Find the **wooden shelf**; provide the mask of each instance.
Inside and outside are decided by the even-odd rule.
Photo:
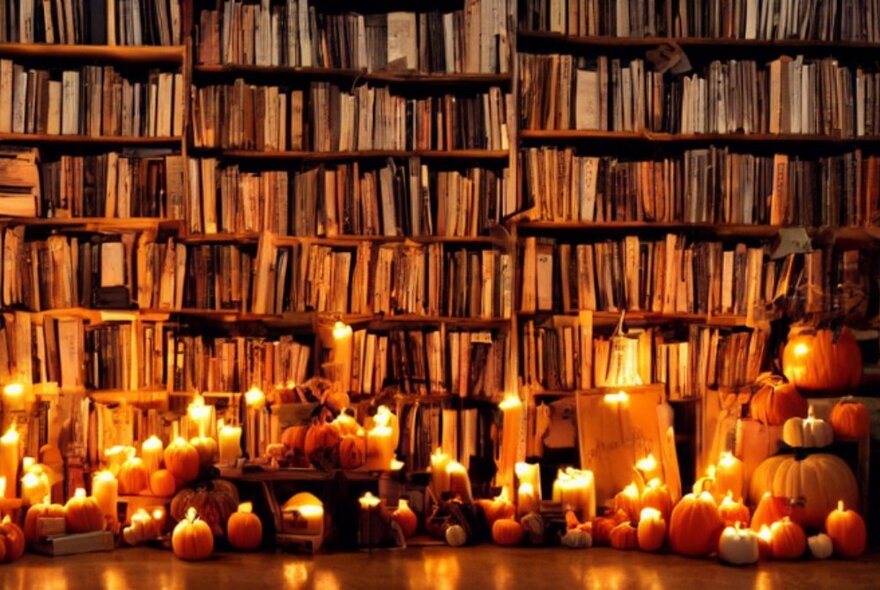
[[[33,218],[3,217],[0,220],[1,225],[24,225],[35,228],[67,229],[85,231],[137,231],[154,230],[162,232],[179,232],[182,224],[180,220],[165,218],[134,217],[130,218],[86,217],[60,218]]]
[[[287,481],[295,482],[302,481],[328,481],[340,476],[351,481],[374,481],[378,479],[378,472],[363,470],[337,470],[329,472],[316,469],[300,468],[281,468],[273,470],[262,469],[256,467],[248,469],[230,468],[226,467],[220,468],[220,474],[222,478],[248,482]]]
[[[560,129],[556,130],[532,130],[522,129],[519,134],[520,139],[527,142],[546,142],[559,143],[598,140],[621,142],[644,142],[694,144],[725,143],[723,144],[743,143],[763,144],[767,143],[824,144],[880,144],[880,136],[854,136],[850,137],[797,134],[743,133],[730,133],[682,134],[646,131],[638,132]]]
[[[369,71],[356,69],[314,67],[292,66],[268,66],[237,64],[225,64],[221,65],[194,65],[193,70],[194,75],[236,77],[254,76],[265,77],[276,77],[286,79],[299,77],[310,79],[343,79],[353,81],[366,81],[392,84],[443,85],[466,85],[479,86],[506,85],[511,82],[511,74],[455,73],[438,73],[407,71]]]
[[[625,324],[633,325],[672,323],[676,322],[691,323],[704,323],[708,325],[720,327],[734,327],[746,325],[746,317],[731,315],[713,315],[694,313],[670,313],[639,311],[626,311]],[[620,312],[606,311],[594,311],[593,316],[593,325],[601,327],[615,327],[620,320]],[[533,319],[537,320],[552,316],[576,316],[578,312],[545,311],[531,312],[517,311],[517,316],[522,319]]]
[[[519,229],[541,232],[546,231],[595,231],[616,232],[639,231],[690,232],[704,232],[722,236],[750,238],[769,238],[775,236],[784,226],[733,224],[692,223],[637,221],[591,222],[573,221],[526,221],[516,224]]]
[[[361,160],[396,158],[407,158],[418,157],[423,159],[444,160],[489,160],[508,161],[510,154],[508,150],[486,150],[482,149],[452,150],[373,150],[351,151],[267,151],[203,148],[194,148],[190,151],[197,153],[212,154],[224,159],[245,161],[290,160],[319,162]]]
[[[0,133],[0,143],[11,143],[46,146],[50,145],[81,146],[155,147],[178,146],[183,142],[180,136],[157,137],[95,136],[69,135],[26,134],[22,133]]]
[[[330,237],[320,237],[273,235],[273,243],[278,246],[306,244],[312,244],[336,247],[356,247],[359,243],[366,242],[381,244],[400,243],[429,244],[434,243],[471,245],[508,246],[507,241],[493,236],[394,236],[372,235],[341,235]],[[231,243],[244,244],[258,244],[262,232],[242,232],[238,233],[191,234],[182,237],[181,242],[191,244]]]
[[[184,46],[119,46],[97,45],[55,44],[27,43],[0,43],[0,57],[20,58],[59,59],[153,65],[162,64],[182,64],[184,60],[185,50]]]

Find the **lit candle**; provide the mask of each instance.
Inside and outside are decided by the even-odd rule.
[[[24,503],[32,505],[41,503],[46,496],[50,494],[51,488],[45,473],[32,471],[25,474],[22,480],[22,498]]]
[[[283,517],[287,527],[295,530],[297,534],[322,535],[324,524],[324,512],[323,505],[317,497],[307,492],[301,492],[291,497],[282,508]],[[364,498],[359,499],[362,508],[375,500],[378,506],[378,499],[368,493]]]
[[[107,464],[107,469],[115,476],[117,476],[122,465],[130,458],[134,456],[134,448],[120,445],[117,445],[105,450],[105,461]]]
[[[238,458],[241,454],[241,435],[242,431],[240,426],[236,426],[224,424],[221,422],[219,433],[220,440],[219,447],[219,463],[223,466],[234,466]]]
[[[6,486],[6,476],[0,476],[0,498],[5,498]]]
[[[668,521],[670,517],[673,506],[672,498],[667,486],[657,478],[652,478],[642,491],[640,502],[641,509],[649,508],[653,508],[660,512],[663,516],[664,520]]]
[[[722,452],[717,466],[715,478],[715,491],[716,501],[719,501],[723,496],[729,492],[733,492],[733,497],[740,498],[743,494],[743,486],[744,480],[743,463],[730,452]]]
[[[359,498],[359,504],[362,510],[367,510],[375,508],[380,505],[381,501],[378,497],[374,496],[371,492],[367,491],[363,496]]]
[[[245,400],[247,407],[247,420],[245,426],[245,430],[246,447],[249,458],[252,460],[259,457],[265,448],[265,438],[268,433],[264,432],[263,417],[266,401],[264,393],[258,387],[253,387],[245,393]]]
[[[539,502],[534,488],[531,483],[522,483],[518,489],[517,500],[517,515],[521,517],[529,513],[538,512],[539,506]]]
[[[514,483],[514,469],[518,456],[523,408],[521,400],[515,393],[508,393],[499,405],[503,415],[501,451],[498,462],[498,470],[496,476],[496,484],[503,487],[508,486],[512,487]]]
[[[152,513],[152,517],[156,525],[157,535],[161,535],[164,530],[166,519],[166,515],[165,511],[161,508],[155,508]]]
[[[163,457],[163,443],[157,436],[153,435],[143,442],[141,446],[141,457],[147,470],[150,475],[161,468]]]
[[[4,411],[12,412],[17,411],[24,411],[25,407],[24,398],[24,388],[22,384],[18,383],[12,383],[6,385],[3,390],[3,399]]]
[[[439,446],[430,457],[432,478],[431,483],[435,495],[438,500],[441,499],[443,494],[449,490],[449,481],[446,469],[450,462],[450,458]]]
[[[644,484],[656,478],[657,479],[663,480],[663,476],[660,467],[653,454],[651,453],[637,461],[635,465],[635,471],[640,475],[641,479]]]
[[[191,426],[186,433],[190,437],[207,437],[210,433],[209,428],[212,415],[212,407],[205,404],[203,396],[196,393],[187,408],[187,414]],[[191,427],[195,425],[195,432]]]
[[[366,461],[365,465],[368,470],[389,470],[394,457],[393,434],[391,427],[378,424],[367,432],[366,449]]]
[[[631,483],[614,497],[614,504],[615,512],[623,510],[629,516],[630,522],[637,522],[641,511],[640,500],[640,495],[637,487],[635,483]]]
[[[693,487],[693,494],[698,495],[705,491],[710,493],[714,497],[716,489],[716,471],[717,469],[715,465],[708,465],[706,475],[696,481]]]
[[[515,472],[518,483],[521,486],[526,483],[530,484],[538,502],[540,502],[542,496],[541,492],[540,475],[540,465],[523,462],[517,462],[515,465]]]
[[[399,424],[397,416],[391,412],[389,408],[384,405],[380,405],[377,409],[376,413],[373,419],[374,424],[385,426],[391,428],[392,434],[392,440],[393,448],[396,449],[399,443]]]
[[[117,519],[118,485],[118,481],[111,471],[101,471],[94,476],[92,482],[92,495],[99,507],[102,513],[111,523],[115,523]]]
[[[303,520],[305,524],[303,534],[318,535],[322,533],[324,517],[324,511],[323,506],[307,504],[298,508],[299,515]]]
[[[446,470],[449,483],[449,491],[454,495],[459,496],[462,501],[469,504],[473,501],[472,497],[471,488],[468,472],[462,464],[454,461],[450,461],[447,466]]]
[[[338,364],[340,368],[340,373],[339,375],[342,391],[346,393],[350,391],[350,385],[352,358],[352,350],[353,332],[351,326],[347,325],[340,321],[336,321],[334,325],[332,333],[333,339],[332,358],[332,362]]]
[[[251,387],[245,394],[246,403],[249,409],[258,410],[262,410],[265,406],[266,399],[263,391],[256,387]]]
[[[564,470],[559,470],[553,488],[553,502],[559,502],[564,510],[573,510],[578,516],[581,521],[592,519],[596,513],[595,481],[593,473],[588,470],[580,470],[569,467]]]
[[[16,488],[15,483],[18,478],[18,473],[20,453],[20,437],[13,424],[9,429],[0,439],[0,475],[5,478],[6,486],[5,485],[4,497],[9,498],[16,498]]]
[[[772,536],[771,529],[765,524],[763,524],[760,530],[757,534],[758,544],[760,556],[766,558],[770,557],[772,554]]]

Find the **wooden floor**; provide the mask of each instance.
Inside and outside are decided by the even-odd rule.
[[[148,548],[121,549],[112,553],[80,555],[54,559],[30,554],[14,564],[0,566],[0,588],[6,590],[91,590],[101,588],[116,590],[169,590],[197,588],[248,590],[260,588],[377,589],[388,590],[396,588],[428,589],[551,588],[555,590],[657,588],[695,590],[787,588],[833,588],[843,590],[858,588],[880,588],[880,554],[873,554],[858,561],[806,561],[791,563],[772,562],[746,568],[727,567],[710,560],[691,560],[669,555],[654,555],[615,551],[606,548],[575,551],[564,549],[502,549],[489,545],[456,549],[444,547],[353,553],[324,554],[313,557],[282,553],[235,554],[225,552],[206,562],[188,563],[177,560],[169,552]]]

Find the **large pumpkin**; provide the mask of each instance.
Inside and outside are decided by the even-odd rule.
[[[700,556],[709,555],[717,549],[720,536],[724,528],[724,524],[720,517],[714,500],[711,494],[706,491],[698,495],[688,493],[673,509],[669,526],[669,539],[671,548],[677,553],[688,556]]]
[[[851,332],[844,328],[835,342],[833,330],[793,327],[783,352],[782,362],[784,375],[801,390],[807,393],[835,392],[853,389],[860,384],[862,376],[862,356],[859,346]]]
[[[252,503],[247,502],[240,505],[237,511],[230,516],[227,526],[227,537],[231,546],[238,550],[247,551],[252,551],[257,549],[260,545],[262,541],[262,534],[263,530],[261,521],[257,515],[253,513],[253,508]]]
[[[868,436],[870,432],[870,418],[867,407],[863,403],[857,402],[849,395],[839,401],[833,408],[830,417],[830,421],[835,434],[840,437],[849,438],[862,438]]]
[[[366,454],[366,443],[361,431],[361,435],[344,435],[341,440],[339,446],[339,464],[342,469],[356,469],[364,465]]]
[[[104,516],[98,504],[94,498],[86,495],[84,489],[78,488],[74,496],[69,499],[65,506],[65,516],[66,528],[68,533],[85,533],[103,530],[105,527],[105,521]]]
[[[308,430],[305,439],[305,456],[308,463],[314,465],[321,466],[324,462],[334,465],[338,463],[338,451],[341,438],[336,428],[327,423],[320,423],[311,426]]]
[[[34,504],[29,508],[25,518],[24,526],[23,530],[27,544],[32,545],[37,541],[37,521],[41,518],[65,518],[65,512],[64,506],[57,504],[41,504]]]
[[[239,501],[237,490],[233,484],[225,480],[216,479],[194,488],[185,488],[179,491],[172,500],[170,510],[172,518],[178,521],[184,520],[190,507],[194,507],[197,511],[200,519],[208,525],[215,536],[223,536],[230,516],[238,509]]]
[[[760,464],[751,477],[749,493],[751,502],[756,503],[768,492],[772,495],[804,503],[802,524],[811,528],[821,528],[828,513],[836,507],[840,499],[850,506],[858,505],[859,498],[858,485],[856,479],[848,465],[841,459],[833,455],[820,453],[807,456],[805,459],[800,460],[789,454],[770,457]]]
[[[788,418],[798,417],[805,418],[809,410],[807,402],[800,394],[794,385],[790,383],[774,384],[766,382],[755,394],[750,401],[749,412],[751,417],[767,425],[783,425]]]
[[[199,519],[196,510],[190,507],[184,517],[175,527],[172,534],[172,547],[174,555],[180,559],[194,561],[206,559],[213,553],[214,541],[211,529],[205,522]]]
[[[150,488],[150,476],[146,465],[141,458],[134,457],[129,459],[121,466],[118,474],[119,486],[121,494],[135,495]]]
[[[3,545],[2,562],[7,563],[16,561],[24,554],[25,548],[25,537],[21,528],[10,520],[7,515],[0,524],[0,545]]]
[[[178,437],[164,449],[164,453],[163,458],[166,467],[174,476],[179,486],[196,479],[199,473],[200,465],[200,457],[197,449],[184,439],[180,437]]]

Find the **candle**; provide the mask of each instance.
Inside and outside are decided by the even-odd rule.
[[[499,406],[503,416],[501,449],[496,477],[496,484],[503,487],[513,485],[515,464],[518,458],[521,425],[523,413],[522,402],[516,394],[509,392]]]
[[[323,529],[324,513],[323,506],[307,504],[299,507],[297,511],[303,523],[303,529],[300,533],[314,535],[320,535]]]
[[[517,516],[521,517],[529,513],[538,512],[540,503],[535,490],[531,483],[522,483],[518,489],[517,499]]]
[[[381,500],[372,494],[372,493],[368,491],[358,500],[360,506],[362,510],[367,510],[378,507],[381,502]]]
[[[12,383],[6,385],[3,390],[3,400],[4,412],[24,411],[25,407],[24,398],[24,388],[22,384],[18,383]]]
[[[105,450],[105,461],[107,464],[107,469],[115,476],[117,476],[122,465],[130,458],[134,456],[135,452],[133,448],[121,445],[117,445]]]
[[[245,426],[246,449],[250,459],[258,458],[265,448],[265,437],[268,433],[264,431],[265,427],[263,423],[266,402],[264,393],[258,388],[253,387],[244,394],[247,410],[247,420]]]
[[[642,491],[640,502],[641,509],[648,508],[653,508],[659,511],[663,516],[664,520],[669,520],[673,506],[672,498],[667,486],[657,478],[652,478]]]
[[[210,433],[209,428],[212,415],[212,407],[205,404],[203,396],[196,393],[187,408],[187,413],[190,423],[190,427],[187,431],[188,437],[207,437]],[[192,430],[195,425],[195,431]]]
[[[165,511],[161,508],[155,508],[152,513],[152,518],[156,524],[157,536],[162,534],[164,530],[166,519],[166,515]]]
[[[399,443],[399,424],[397,416],[390,411],[388,407],[384,405],[380,405],[377,409],[376,413],[373,419],[374,424],[385,426],[391,428],[392,434],[392,440],[393,448],[396,449]]]
[[[241,436],[242,430],[240,426],[236,426],[223,424],[221,419],[219,430],[220,443],[219,444],[219,464],[223,466],[234,466],[238,458],[241,454]]]
[[[569,467],[564,470],[559,469],[553,488],[553,502],[559,502],[564,510],[571,510],[578,514],[580,521],[592,519],[595,515],[596,511],[595,482],[593,473],[588,470],[580,470]]]
[[[255,410],[262,410],[265,406],[265,401],[266,401],[264,393],[258,387],[253,387],[245,393],[245,398],[248,408]]]
[[[0,476],[0,498],[5,498],[6,486],[6,481],[7,481],[5,476]]]
[[[51,487],[45,473],[32,471],[25,474],[22,478],[22,498],[24,503],[32,505],[42,503],[45,497],[51,493]]]
[[[766,558],[770,557],[772,554],[772,536],[771,529],[764,523],[757,535],[760,556]]]
[[[450,461],[446,468],[449,485],[449,491],[454,495],[459,496],[462,501],[466,503],[471,503],[472,499],[471,486],[468,473],[464,466],[460,463],[454,461]]]
[[[540,465],[523,462],[517,462],[515,465],[515,475],[520,486],[527,483],[531,485],[536,498],[540,502],[542,496],[541,492],[540,475]]]
[[[111,523],[115,523],[117,519],[118,485],[118,481],[111,471],[105,471],[97,472],[93,478],[92,483],[92,495],[105,517]]]
[[[640,495],[637,487],[635,483],[631,483],[614,497],[614,506],[615,512],[623,511],[628,515],[630,522],[638,522],[641,510],[640,501]]]
[[[347,393],[350,389],[350,385],[352,358],[352,348],[353,332],[351,326],[347,325],[340,321],[336,321],[334,325],[332,333],[333,338],[332,357],[332,362],[338,364],[340,372],[339,377],[342,391]]]
[[[723,452],[720,457],[716,470],[715,481],[715,491],[716,501],[719,501],[723,496],[729,492],[733,492],[734,497],[739,498],[743,496],[743,486],[744,480],[743,463],[730,452]]]
[[[706,475],[696,481],[693,487],[693,493],[698,496],[704,491],[709,492],[714,498],[716,487],[716,471],[717,469],[715,465],[708,465]]]
[[[16,498],[16,488],[15,483],[18,478],[18,474],[20,451],[20,437],[14,425],[0,438],[0,476],[4,477],[6,483],[4,493],[4,498]]]
[[[163,457],[163,443],[157,436],[153,435],[143,442],[141,446],[141,457],[147,470],[150,475],[161,468]]]
[[[442,498],[442,495],[449,490],[449,481],[446,469],[450,462],[450,458],[439,446],[430,457],[432,478],[431,483],[434,494],[438,500]]]
[[[662,481],[663,477],[660,467],[653,454],[648,454],[647,456],[638,460],[635,465],[635,470],[640,476],[642,482],[646,483],[656,478]]]
[[[390,426],[380,425],[376,425],[367,432],[366,449],[366,461],[365,465],[368,470],[389,470],[394,456],[393,433]]]

